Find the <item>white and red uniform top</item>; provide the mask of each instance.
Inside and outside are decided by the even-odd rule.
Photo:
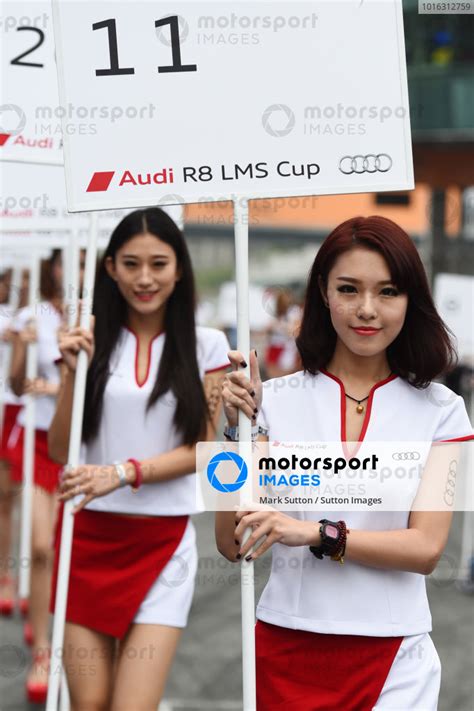
[[[257,617],[262,621],[288,628],[323,633],[388,637],[420,634],[431,631],[431,616],[426,593],[425,577],[420,574],[395,570],[381,570],[346,559],[342,566],[327,558],[317,561],[307,547],[291,547],[274,543],[271,575],[258,604]],[[369,396],[359,440],[380,441],[441,441],[474,439],[473,430],[462,398],[442,384],[432,383],[425,389],[417,389],[399,377],[393,375],[374,386]],[[324,371],[314,376],[300,372],[264,383],[260,423],[269,428],[269,439],[280,441],[346,441],[345,424],[346,398],[342,381]],[[289,514],[301,520],[344,519],[349,529],[372,530],[407,529],[409,512],[305,512],[300,511]]]
[[[1,340],[3,333],[9,329],[12,329],[14,315],[7,303],[0,306],[0,367],[2,374],[8,359],[8,354],[11,348],[11,344]],[[7,377],[6,386],[3,391],[2,398],[2,402],[6,405],[23,405],[22,398],[15,395],[11,389],[8,382],[8,373],[3,374]]]
[[[141,460],[157,456],[182,445],[182,436],[173,423],[177,398],[170,392],[160,397],[147,412],[147,403],[154,386],[166,337],[165,333],[158,334],[150,344],[147,376],[143,382],[139,382],[137,371],[138,343],[136,334],[123,327],[119,341],[110,361],[110,373],[104,393],[102,414],[97,437],[83,446],[82,461],[88,464],[107,465],[133,458]],[[147,484],[134,493],[130,487],[118,489],[89,503],[86,508],[98,511],[155,516],[163,515],[172,516],[196,513],[199,509],[197,503],[195,474],[189,474],[172,480]],[[229,367],[228,352],[230,347],[224,334],[216,329],[198,326],[196,330],[197,340],[197,357],[201,379],[208,373]]]
[[[17,332],[23,330],[32,318],[37,331],[37,349],[38,377],[44,379],[50,383],[60,385],[60,372],[57,363],[61,357],[58,345],[58,331],[62,323],[62,315],[49,301],[39,303],[35,308],[29,306],[19,310],[12,323],[12,329]],[[35,398],[35,429],[48,431],[56,409],[56,397],[52,395],[42,395]],[[22,428],[25,424],[25,413],[24,408],[19,414],[17,422]]]

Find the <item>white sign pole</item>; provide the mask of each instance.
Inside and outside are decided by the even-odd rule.
[[[246,374],[250,373],[249,362],[250,348],[249,307],[249,270],[248,247],[248,200],[240,198],[234,202],[235,247],[237,302],[237,346],[247,363]],[[254,563],[243,560],[241,571],[241,608],[243,680],[243,711],[256,711],[255,625]],[[239,411],[239,453],[243,458],[249,469],[249,480],[251,484],[252,441],[251,440],[251,422],[243,412]],[[244,542],[250,535],[250,529],[246,529],[244,535]]]
[[[78,304],[79,292],[79,261],[80,255],[79,242],[77,230],[73,230],[69,243],[63,250],[63,275],[64,305],[68,327],[73,327],[75,324]],[[62,665],[60,686],[59,705],[59,711],[70,711],[70,697],[64,665]]]
[[[9,306],[11,310],[12,314],[18,309],[20,301],[20,296],[22,284],[22,267],[19,263],[19,265],[13,267],[12,271],[11,286],[10,284]]]
[[[59,711],[69,711],[70,707],[70,699],[68,687],[66,674],[63,666],[61,673],[60,696],[59,707]]]
[[[78,231],[74,229],[67,245],[63,250],[63,262],[64,276],[63,280],[64,298],[64,305],[66,316],[67,325],[74,328],[76,321],[77,309],[79,297],[79,271],[80,251]]]
[[[23,482],[21,512],[20,547],[19,592],[20,599],[28,599],[30,590],[32,517],[32,503],[34,472],[35,416],[36,409],[35,396],[29,393],[26,397],[23,457]],[[29,290],[29,304],[35,313],[39,300],[39,279],[40,267],[38,255],[34,250],[31,256]],[[37,377],[37,342],[28,343],[27,349],[25,377],[31,382]]]
[[[67,247],[69,245],[64,245],[61,251],[62,267],[62,299],[64,312],[63,315],[69,314],[68,301],[68,297],[70,293],[70,289],[68,286],[70,283],[72,264],[72,254],[71,256],[72,249]]]
[[[67,501],[64,506],[58,574],[55,604],[52,645],[52,658],[57,664],[51,663],[46,711],[56,711],[58,704],[58,700],[61,677],[61,665],[59,661],[62,657],[69,576],[74,522],[72,511],[74,505],[72,501]],[[68,467],[73,468],[79,465],[86,380],[88,365],[86,351],[80,351],[78,358],[75,380],[68,459]],[[97,253],[97,213],[91,213],[91,224],[87,250],[82,304],[80,322],[82,328],[89,328],[92,305]]]

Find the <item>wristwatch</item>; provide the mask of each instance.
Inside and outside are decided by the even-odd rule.
[[[231,441],[239,441],[239,426],[229,426],[227,425],[224,429],[223,433],[226,440]],[[255,441],[259,435],[268,436],[268,428],[264,427],[260,425],[253,425],[251,429],[251,435],[252,441]]]
[[[337,548],[341,538],[341,531],[338,525],[338,522],[333,522],[326,519],[323,519],[319,521],[321,525],[319,530],[321,538],[321,544],[318,546],[309,546],[310,550],[318,559],[322,559],[324,555],[332,555]]]
[[[227,425],[224,429],[223,433],[225,438],[229,441],[238,441],[239,439],[239,427],[237,426],[231,426]]]

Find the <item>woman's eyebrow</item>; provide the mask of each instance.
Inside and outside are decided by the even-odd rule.
[[[346,276],[340,276],[335,278],[338,280],[341,280],[350,282],[355,283],[361,283],[361,281],[355,278],[350,277]],[[383,280],[376,283],[380,285],[387,284],[394,284],[393,280]]]
[[[150,256],[154,259],[160,258],[161,259],[169,259],[169,256],[165,254],[155,254]],[[123,253],[122,258],[132,258],[137,259],[141,258],[138,255],[134,254],[124,254]]]

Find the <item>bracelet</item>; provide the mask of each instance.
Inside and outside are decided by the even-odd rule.
[[[119,480],[119,488],[123,488],[124,487],[128,484],[126,475],[126,471],[124,466],[122,463],[118,462],[113,465],[116,473],[117,473]]]
[[[343,527],[341,531],[341,540],[339,545],[334,554],[330,556],[332,560],[343,564],[347,541],[347,535],[350,531],[346,526],[345,522],[342,521]]]
[[[143,483],[143,476],[142,469],[140,464],[135,458],[130,458],[126,461],[130,463],[134,466],[136,476],[135,481],[133,485],[131,485],[133,493],[136,493]]]
[[[239,441],[239,426],[232,427],[226,426],[223,432],[225,439],[229,441]],[[254,425],[251,429],[251,436],[252,442],[256,441],[257,437],[260,435],[268,436],[268,428],[263,427],[259,425]]]

